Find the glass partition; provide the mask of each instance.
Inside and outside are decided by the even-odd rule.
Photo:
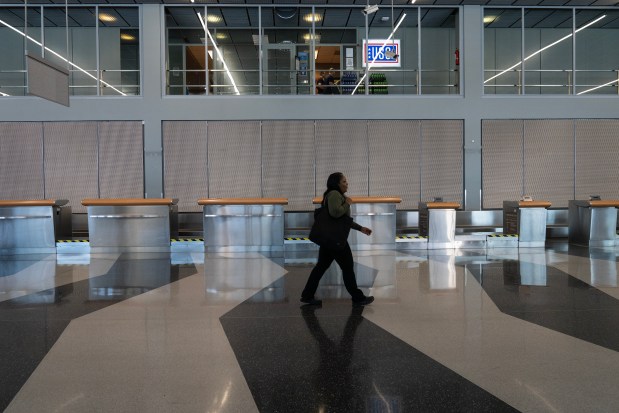
[[[118,95],[118,91],[135,96],[139,93],[140,77],[140,53],[139,18],[139,10],[135,8],[101,8],[99,10],[99,35],[101,90],[101,95]]]
[[[167,41],[166,93],[172,95],[205,94],[226,95],[235,94],[328,95],[375,94],[418,94],[422,93],[459,94],[459,74],[455,56],[458,45],[458,8],[425,8],[422,26],[426,30],[425,79],[424,88],[420,88],[419,7],[381,6],[366,16],[362,6],[327,6],[315,7],[287,5],[241,6],[206,6],[201,7],[165,6]],[[207,16],[205,33],[197,16],[198,12]],[[370,40],[364,52],[365,39]],[[366,82],[366,69],[369,74]]]
[[[575,91],[577,95],[590,94],[619,94],[619,54],[610,52],[615,50],[619,33],[619,29],[616,24],[619,19],[619,10],[577,10],[576,15],[576,31],[575,35],[576,55]]]
[[[572,64],[573,60],[572,33],[572,9],[527,9],[524,16],[524,37],[525,41],[524,54],[524,78],[522,82],[525,86],[524,94],[570,94],[572,89]]]
[[[458,85],[459,79],[458,73],[459,65],[459,46],[457,29],[458,25],[458,9],[442,8],[421,8],[421,77],[420,81],[422,94],[457,94],[459,89]]]
[[[619,55],[608,51],[614,50],[618,32],[615,22],[619,19],[619,11],[615,10],[567,8],[563,9],[539,8],[484,8],[484,94],[619,94]]]
[[[483,18],[484,26],[484,93],[489,94],[519,94],[521,89],[522,57],[522,9],[485,9]]]
[[[321,41],[315,34],[314,28],[316,23],[322,21],[323,16],[306,7],[262,7],[262,25],[263,29],[262,46],[262,72],[263,94],[278,94],[289,95],[313,93],[313,79],[311,75],[310,48],[315,48]]]
[[[136,95],[140,93],[140,76],[139,7],[118,7],[114,8],[94,7],[68,7],[68,16],[65,7],[38,6],[28,8],[28,25],[24,29],[24,8],[0,8],[0,50],[4,58],[0,60],[0,96],[26,95],[27,83],[25,72],[24,43],[28,39],[27,49],[29,53],[42,57],[54,64],[70,70],[69,85],[71,95]]]
[[[68,36],[69,48],[67,53],[67,44],[66,15],[64,7],[49,7],[43,9],[45,25],[44,29],[46,50],[45,57],[51,62],[68,69],[70,73],[69,82],[71,95],[98,95],[97,64],[97,19],[103,21],[116,17],[106,14],[97,14],[95,7],[81,8],[68,8],[69,30]]]
[[[41,6],[27,8],[27,13],[24,7],[14,7],[0,8],[0,54],[2,58],[0,62],[0,96],[26,96],[26,80],[24,50],[25,46],[29,53],[39,57],[42,57],[41,32]],[[28,23],[25,28],[26,14]],[[26,36],[29,40],[26,45]]]
[[[363,60],[363,66],[369,64],[368,94],[420,94],[419,83],[419,52],[418,43],[419,33],[417,8],[401,8],[381,7],[378,11],[368,17],[368,42],[367,55]],[[362,27],[359,31],[360,38],[358,43],[365,44],[365,34]],[[360,87],[362,93],[364,92],[365,82]]]
[[[205,12],[205,7],[166,7],[165,12],[167,47],[166,81],[167,86],[166,95],[188,95],[205,94],[207,89],[206,75],[207,59],[212,59],[212,53],[207,55],[205,31],[198,16],[199,12],[203,16]]]

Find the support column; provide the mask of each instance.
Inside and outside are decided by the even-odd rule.
[[[142,83],[142,94],[144,101],[144,162],[144,189],[146,198],[163,198],[163,165],[162,122],[160,107],[162,103],[162,76],[164,65],[162,40],[165,33],[162,20],[163,6],[156,4],[142,4],[142,72],[143,76]]]
[[[465,202],[464,209],[468,211],[481,210],[482,167],[481,122],[479,111],[474,109],[481,106],[471,103],[481,99],[483,91],[483,19],[481,6],[472,5],[463,7],[463,27],[467,29],[463,31],[463,53],[460,67],[463,72],[463,89],[468,108],[464,120],[464,172]]]

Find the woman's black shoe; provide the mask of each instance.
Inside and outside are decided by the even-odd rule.
[[[353,301],[353,306],[363,306],[371,304],[374,300],[374,297],[372,296],[368,296],[366,297],[365,297],[361,300],[357,301]]]
[[[316,298],[301,298],[301,302],[307,305],[322,305],[322,300],[314,299]]]

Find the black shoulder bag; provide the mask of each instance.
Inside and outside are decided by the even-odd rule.
[[[351,217],[345,214],[339,218],[335,218],[330,215],[328,209],[325,195],[324,205],[322,205],[314,211],[314,222],[310,231],[309,238],[311,241],[322,247],[332,250],[341,250],[345,248],[353,220]]]

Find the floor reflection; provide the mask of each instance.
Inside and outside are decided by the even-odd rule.
[[[502,312],[521,319],[617,351],[619,350],[619,301],[595,287],[556,268],[537,263],[511,260],[497,260],[499,261],[480,264],[468,264],[467,268],[479,282],[485,291]]]
[[[13,267],[21,277],[8,277],[0,278],[4,283],[2,287],[7,294],[17,296],[0,302],[0,369],[0,412],[4,409],[72,320],[90,313],[196,273],[195,265],[171,266],[169,254],[128,254],[119,256],[91,256],[87,268],[91,276],[77,282],[63,281],[57,283],[56,276],[70,270],[80,270],[75,267],[63,268],[64,264],[58,264],[55,258],[38,261],[29,265],[23,265],[23,258],[15,259],[19,264]],[[43,285],[52,288],[41,289]]]

